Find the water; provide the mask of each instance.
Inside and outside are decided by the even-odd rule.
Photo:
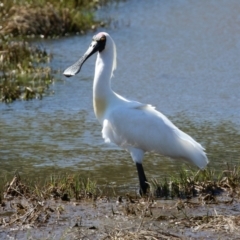
[[[110,5],[98,11],[98,17],[111,19],[111,26],[98,31],[108,31],[116,43],[118,55],[118,65],[112,84],[114,90],[125,97],[154,105],[159,110],[170,118],[177,126],[187,132],[202,144],[206,148],[210,161],[210,167],[218,168],[227,161],[233,163],[238,163],[240,159],[240,52],[240,4],[238,0],[227,1],[223,0],[201,1],[182,0],[178,1],[152,0],[151,4],[147,1],[130,0],[125,2]],[[1,175],[12,174],[15,170],[33,177],[39,176],[43,177],[51,172],[65,171],[69,170],[92,176],[101,183],[108,182],[114,182],[121,187],[128,186],[137,186],[137,176],[135,168],[129,154],[112,145],[105,144],[101,137],[101,128],[94,116],[92,105],[92,81],[96,56],[92,56],[84,65],[80,74],[67,80],[62,74],[57,74],[55,83],[51,87],[54,93],[40,100],[25,102],[16,102],[10,105],[0,104],[0,133],[1,137],[0,152]],[[54,59],[51,64],[53,68],[62,72],[67,67],[76,61],[86,50],[94,33],[91,32],[85,36],[79,36],[64,38],[57,40],[45,40],[41,43],[54,54]],[[147,154],[144,161],[146,173],[149,178],[160,177],[175,173],[183,163],[152,154]]]

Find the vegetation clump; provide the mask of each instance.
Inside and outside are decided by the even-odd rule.
[[[37,36],[46,37],[61,36],[67,33],[75,33],[77,32],[82,33],[89,29],[93,28],[98,23],[94,19],[92,11],[93,7],[99,2],[83,0],[79,1],[72,0],[68,1],[66,0],[60,1],[45,1],[47,0],[39,1],[34,1],[28,0],[22,1],[18,0],[11,4],[9,0],[4,0],[1,4],[0,12],[1,24],[1,29],[0,34],[4,35],[19,36],[31,36],[35,37]]]
[[[41,99],[54,79],[52,69],[46,65],[51,61],[51,55],[46,50],[39,47],[31,46],[26,40],[28,37],[37,38],[37,37],[46,38],[66,35],[69,33],[83,33],[90,29],[94,29],[97,26],[98,22],[94,20],[93,9],[100,4],[98,1],[76,0],[51,1],[43,0],[39,1],[25,0],[10,1],[6,0],[0,1],[0,102],[10,103],[18,99],[27,100],[36,98]]]
[[[216,195],[218,195],[226,191],[240,194],[240,167],[227,165],[227,169],[223,171],[218,175],[213,170],[207,169],[203,171],[200,170],[197,172],[185,169],[181,170],[178,177],[172,177],[161,182],[158,182],[155,178],[149,183],[150,187],[150,194],[157,197],[162,197],[168,199],[178,198],[183,199],[190,199],[194,197],[200,196],[204,196],[205,199],[214,200]]]
[[[47,53],[43,48],[32,46],[24,40],[20,41],[16,40],[12,40],[6,41],[2,36],[0,39],[0,100],[3,102],[9,103],[17,99],[28,100],[35,98],[41,99],[44,93],[48,88],[49,84],[53,81],[53,76],[51,70],[52,69],[45,65],[51,60],[51,55]]]

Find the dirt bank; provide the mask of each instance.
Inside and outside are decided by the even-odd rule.
[[[19,178],[15,177],[6,187],[1,201],[0,216],[0,239],[7,239],[113,239],[227,239],[240,239],[240,201],[238,188],[230,188],[224,183],[221,193],[215,194],[208,193],[200,194],[196,197],[182,199],[176,198],[170,200],[166,198],[162,199],[151,197],[146,197],[142,198],[126,194],[125,196],[111,197],[95,192],[79,190],[77,200],[69,197],[65,190],[62,191],[57,185],[46,188],[44,192],[41,188],[35,188],[34,192],[21,182]]]

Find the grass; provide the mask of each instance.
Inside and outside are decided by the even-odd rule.
[[[39,0],[35,1],[29,0],[19,0],[14,2],[6,0],[3,0],[0,10],[0,17],[1,29],[0,33],[4,35],[16,36],[45,37],[61,36],[70,33],[83,33],[90,29],[95,27],[98,23],[94,18],[93,9],[99,5],[98,1],[74,0],[65,0],[59,1],[53,0],[49,1],[45,0]]]
[[[48,89],[49,85],[53,82],[53,77],[52,70],[46,64],[50,62],[52,56],[46,52],[46,50],[39,47],[34,46],[34,47],[24,40],[20,41],[15,40],[7,41],[6,42],[2,36],[1,40],[0,51],[0,98],[2,102],[9,103],[17,99],[28,100],[35,98],[41,99],[44,93]]]
[[[190,199],[199,196],[218,195],[227,190],[233,193],[239,192],[240,182],[240,166],[234,166],[226,165],[226,169],[217,174],[213,170],[195,171],[188,169],[181,169],[179,175],[163,179],[161,181],[153,179],[149,182],[150,190],[147,196],[151,198],[176,199]],[[68,173],[58,174],[53,174],[46,178],[44,182],[36,180],[27,179],[23,179],[16,173],[12,180],[8,180],[6,184],[7,178],[6,176],[5,183],[0,190],[2,198],[9,195],[13,197],[16,196],[26,196],[24,197],[34,196],[38,198],[51,199],[51,198],[56,199],[64,198],[73,199],[77,201],[82,199],[91,198],[95,198],[103,195],[103,192],[111,197],[112,195],[116,196],[115,191],[108,191],[105,186],[102,186],[100,190],[95,180],[83,177],[79,174]]]
[[[5,188],[2,192],[4,196],[8,196],[8,195],[16,197],[20,196],[24,196],[26,198],[33,197],[41,199],[41,198],[48,199],[64,199],[62,200],[73,198],[77,200],[91,198],[97,194],[97,187],[96,182],[88,178],[84,178],[77,174],[56,174],[58,175],[53,174],[46,178],[44,182],[36,180],[26,179],[22,179],[18,173],[16,173],[12,180],[7,182],[4,188]]]
[[[178,176],[173,176],[168,179],[165,179],[160,182],[154,179],[149,183],[150,187],[150,194],[153,196],[168,198],[175,198],[175,197],[184,199],[198,196],[199,194],[203,194],[212,196],[222,193],[226,188],[232,192],[239,188],[240,182],[240,167],[227,164],[226,166],[226,170],[224,170],[220,173],[216,173],[213,169],[207,169],[203,171],[193,171],[190,169],[181,169]]]
[[[74,198],[77,200],[89,198],[91,198],[96,195],[97,191],[97,187],[96,182],[91,180],[88,178],[83,178],[79,175],[78,174],[74,175],[65,174],[63,175],[51,175],[48,181],[47,180],[43,188],[43,192],[48,195],[51,195],[55,197],[59,197],[63,198],[67,196],[69,196],[69,198]]]

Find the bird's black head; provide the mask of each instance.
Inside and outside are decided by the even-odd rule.
[[[101,32],[99,33],[93,37],[92,41],[88,49],[84,55],[74,64],[66,69],[63,74],[67,77],[70,77],[77,74],[80,71],[81,67],[86,60],[92,55],[98,51],[101,52],[105,49],[107,38],[105,34]]]
[[[96,34],[98,35],[93,36],[93,43],[94,41],[97,42],[98,47],[97,47],[99,52],[102,52],[104,50],[106,43],[106,39],[107,41],[105,34],[100,32],[101,33]]]

